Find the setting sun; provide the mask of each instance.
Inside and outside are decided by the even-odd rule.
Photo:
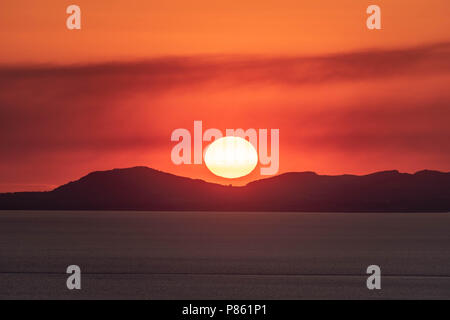
[[[226,178],[238,178],[246,175],[253,171],[257,164],[258,158],[256,150],[250,142],[240,137],[229,136],[218,139],[209,145],[205,152],[204,160],[207,167],[211,172],[218,176]]]

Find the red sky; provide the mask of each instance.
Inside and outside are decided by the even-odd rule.
[[[82,31],[68,31],[65,27],[65,7],[73,2],[59,1],[17,1],[0,4],[0,192],[26,190],[47,190],[95,170],[143,165],[185,176],[196,177],[220,183],[242,183],[259,177],[256,173],[235,182],[217,178],[202,165],[176,166],[170,161],[171,131],[180,127],[193,130],[193,120],[202,120],[204,128],[275,128],[280,129],[280,171],[315,171],[322,174],[365,173],[390,169],[413,172],[426,168],[450,172],[450,93],[448,89],[450,69],[449,1],[327,1],[245,1],[232,4],[222,1],[163,1],[114,1],[76,1],[82,10]],[[368,31],[365,27],[365,8],[374,2],[382,8],[382,30]]]

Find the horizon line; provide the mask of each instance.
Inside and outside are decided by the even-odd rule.
[[[94,170],[74,180],[69,180],[68,182],[58,185],[54,188],[49,190],[31,191],[22,191],[0,192],[0,195],[22,193],[38,193],[51,192],[63,186],[80,180],[92,174],[134,169],[147,169],[159,172],[160,173],[172,176],[191,180],[195,181],[199,181],[210,184],[227,187],[240,188],[245,187],[252,183],[292,174],[312,174],[316,176],[333,177],[351,176],[358,177],[363,177],[383,173],[391,173],[411,175],[415,175],[422,172],[431,172],[443,174],[450,174],[450,172],[430,169],[424,169],[413,172],[402,172],[397,169],[375,171],[364,174],[353,174],[349,173],[333,174],[323,174],[312,171],[290,171],[268,176],[263,178],[259,178],[251,181],[243,185],[233,185],[232,183],[226,184],[216,182],[212,182],[199,178],[194,178],[186,176],[183,176],[146,166],[142,165],[140,166],[136,166],[120,168],[116,168],[101,170]],[[38,183],[33,185],[39,185]]]

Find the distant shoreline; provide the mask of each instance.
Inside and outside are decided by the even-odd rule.
[[[93,172],[76,181],[61,186],[51,191],[39,192],[25,192],[0,194],[0,210],[57,210],[130,211],[176,211],[271,212],[415,212],[450,212],[450,173],[426,170],[420,171],[413,174],[401,173],[395,170],[379,172],[363,176],[349,175],[330,176],[317,174],[313,172],[301,172],[287,173],[255,181],[239,187],[226,186],[174,175],[145,167],[130,168]]]

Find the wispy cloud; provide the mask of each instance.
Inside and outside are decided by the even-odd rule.
[[[419,158],[425,151],[436,158],[450,159],[450,129],[447,123],[450,116],[450,95],[447,88],[450,77],[450,42],[434,45],[392,50],[378,50],[321,56],[283,57],[251,56],[210,56],[168,57],[141,61],[65,66],[46,65],[0,66],[0,147],[2,154],[0,161],[0,177],[10,175],[9,170],[17,160],[39,163],[44,155],[47,162],[55,154],[88,152],[91,159],[106,153],[112,156],[126,152],[138,152],[170,148],[170,131],[179,126],[189,126],[196,117],[212,125],[224,125],[228,127],[261,125],[282,128],[282,138],[291,150],[314,153],[340,152],[344,153],[367,152],[389,153],[393,157],[398,153],[417,154],[417,166],[427,166]],[[295,151],[285,156],[295,158]],[[89,161],[79,165],[90,166]],[[42,183],[56,184],[53,180]]]

